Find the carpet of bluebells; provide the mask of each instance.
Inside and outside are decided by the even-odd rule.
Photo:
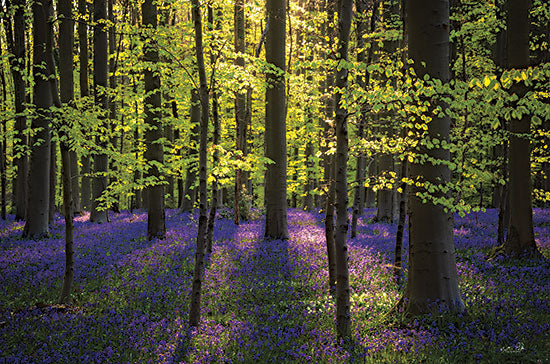
[[[262,218],[235,226],[228,211],[222,211],[216,223],[213,249],[205,275],[201,325],[191,331],[186,325],[193,266],[197,217],[171,210],[167,214],[167,239],[146,241],[146,214],[142,212],[125,212],[111,216],[111,222],[99,226],[89,223],[87,214],[75,219],[75,292],[71,306],[56,305],[64,267],[63,219],[57,218],[49,239],[40,241],[21,240],[22,224],[9,219],[0,223],[0,363],[334,363],[400,363],[413,362],[442,363],[496,362],[503,363],[550,363],[550,265],[547,260],[524,259],[511,261],[504,258],[488,261],[484,257],[495,244],[496,210],[456,217],[455,232],[460,287],[467,312],[461,315],[428,315],[409,320],[401,314],[385,315],[395,305],[403,289],[391,280],[395,225],[372,222],[374,210],[367,210],[359,223],[357,239],[350,239],[350,280],[352,295],[353,342],[344,344],[335,338],[334,303],[326,287],[328,279],[324,233],[321,214],[289,210],[290,239],[286,241],[264,241]],[[534,214],[536,242],[546,258],[550,258],[550,210],[535,209]]]

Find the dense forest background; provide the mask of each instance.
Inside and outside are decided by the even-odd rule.
[[[460,219],[494,209],[493,244],[482,251],[488,260],[547,259],[548,251],[537,245],[533,208],[547,208],[550,201],[550,6],[547,1],[494,0],[481,2],[466,0],[339,0],[193,1],[70,0],[46,1],[3,0],[0,12],[0,97],[0,206],[2,219],[24,222],[21,239],[46,241],[56,229],[56,211],[64,217],[65,269],[59,304],[68,304],[75,298],[75,246],[79,244],[74,222],[85,217],[92,224],[113,224],[124,213],[147,212],[146,241],[168,240],[166,220],[180,213],[193,228],[195,249],[190,292],[188,326],[200,326],[205,271],[215,262],[216,224],[229,219],[236,227],[262,219],[264,240],[279,244],[293,238],[287,218],[295,220],[298,208],[322,220],[327,288],[335,302],[336,336],[349,344],[353,334],[353,268],[350,276],[349,240],[356,239],[366,221],[375,224],[395,224],[391,247],[391,278],[401,293],[390,314],[422,315],[440,310],[462,315],[466,308],[460,293],[453,227]],[[6,242],[11,241],[9,226],[5,228]]]

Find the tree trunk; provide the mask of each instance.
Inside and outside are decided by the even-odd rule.
[[[28,195],[28,160],[27,153],[28,143],[27,136],[23,133],[27,127],[27,120],[24,114],[26,98],[26,83],[24,78],[25,70],[26,49],[25,40],[26,29],[25,20],[25,0],[15,0],[12,6],[15,7],[12,24],[8,16],[4,17],[4,27],[6,35],[8,51],[14,56],[10,58],[10,67],[14,85],[15,123],[13,141],[13,164],[16,168],[17,172],[14,185],[15,221],[24,220],[26,217],[26,207]],[[6,5],[9,11],[9,5]]]
[[[7,182],[6,169],[7,147],[7,123],[5,119],[2,119],[0,126],[0,133],[2,137],[0,141],[0,197],[1,201],[0,218],[6,221],[6,209],[7,205],[6,192]],[[2,84],[2,112],[5,112],[7,105],[7,92],[6,79],[3,67],[0,67],[0,80]],[[0,43],[0,50],[1,48],[1,41]]]
[[[109,74],[108,79],[110,91],[112,92],[116,90],[117,86],[116,67],[117,67],[116,60],[116,48],[115,25],[116,20],[113,11],[113,2],[116,0],[107,0],[108,11],[107,15],[110,23],[108,33]],[[119,139],[115,126],[117,122],[117,105],[114,99],[114,96],[108,96],[113,98],[108,100],[109,108],[109,123],[111,136],[110,141],[113,149],[116,151]],[[109,183],[115,183],[117,179],[116,174],[117,174],[116,167],[113,160],[111,158],[108,168],[114,172],[109,179]],[[116,213],[120,213],[120,196],[116,195],[115,198],[116,200],[112,203],[111,210]],[[120,140],[122,146],[122,137]]]
[[[286,105],[284,72],[285,72],[286,0],[267,0],[266,4],[269,27],[266,38],[266,60],[275,70],[266,74],[266,80],[268,87],[266,91],[266,110],[265,139],[266,157],[274,162],[268,165],[265,178],[265,198],[266,208],[265,237],[269,239],[288,239],[286,185],[287,174],[286,137]]]
[[[70,302],[70,298],[74,277],[74,260],[73,215],[75,206],[72,188],[74,183],[71,179],[73,178],[72,169],[74,165],[71,160],[73,154],[76,159],[76,154],[69,151],[69,142],[67,133],[71,126],[67,121],[64,120],[59,131],[62,171],[63,197],[63,202],[65,221],[65,269],[63,283],[59,301],[62,304]],[[72,107],[74,96],[73,65],[74,24],[71,18],[73,2],[70,0],[59,0],[58,5],[58,12],[60,17],[59,32],[59,86],[60,102],[65,107]],[[50,33],[50,44],[53,44],[53,28],[50,23],[48,29]],[[51,52],[48,59],[52,59]],[[77,182],[78,187],[78,179],[74,176]]]
[[[335,177],[335,165],[334,156],[330,156],[329,163],[330,172],[328,182],[328,190],[326,194],[325,217],[324,226],[325,224],[325,233],[327,252],[327,258],[329,278],[329,291],[333,297],[336,293],[336,257],[334,235],[335,226],[334,223],[334,211],[335,189],[335,185],[334,181]]]
[[[30,160],[26,224],[23,233],[24,237],[38,239],[48,235],[48,226],[50,194],[50,181],[51,143],[50,129],[51,113],[50,108],[53,102],[48,77],[50,76],[48,70],[43,67],[47,61],[46,43],[47,39],[47,19],[49,3],[33,3],[32,7],[33,19],[33,65],[34,84],[33,89],[33,98],[36,111],[36,117],[32,119],[31,127],[35,132],[33,137]]]
[[[192,286],[189,319],[189,324],[192,328],[198,326],[200,319],[201,295],[203,274],[205,265],[204,261],[207,223],[207,145],[209,110],[209,98],[203,50],[201,8],[198,0],[192,0],[197,65],[200,83],[200,90],[199,88],[201,112],[200,133],[199,160],[199,218],[197,235],[194,273]]]
[[[534,238],[532,208],[531,162],[530,157],[531,153],[529,136],[531,132],[530,128],[531,118],[528,114],[524,114],[520,119],[512,117],[510,121],[509,164],[509,184],[510,224],[506,240],[503,246],[504,253],[513,256],[518,256],[525,254],[532,256],[540,256]],[[520,69],[529,67],[529,27],[530,23],[529,16],[530,5],[528,1],[520,0],[507,0],[507,51],[509,68]],[[517,83],[512,86],[510,91],[521,100],[527,93],[527,87],[522,83]]]
[[[50,160],[49,183],[49,201],[48,224],[52,225],[54,224],[56,209],[56,203],[57,181],[57,146],[58,144],[56,140],[51,140],[50,153],[51,153]],[[55,71],[51,73],[54,74]]]
[[[198,153],[197,146],[200,142],[200,137],[199,133],[201,116],[201,108],[198,90],[194,89],[191,92],[191,107],[190,114],[191,132],[188,153],[189,158],[193,157],[194,161],[188,163],[186,172],[185,187],[180,206],[180,212],[189,212],[193,211],[196,194],[196,189],[195,185],[197,177],[196,173],[197,167],[197,163],[196,158]]]
[[[436,205],[430,201],[423,202],[416,194],[426,191],[424,187],[414,185],[409,193],[409,269],[405,300],[407,313],[419,314],[441,310],[460,312],[464,310],[458,287],[455,250],[453,239],[453,216],[440,205]],[[449,56],[449,0],[426,0],[421,7],[411,2],[407,3],[406,13],[408,28],[409,54],[414,63],[416,73],[420,79],[426,74],[445,83],[450,80]],[[417,158],[409,167],[410,178],[441,187],[450,182],[450,171],[446,163],[433,164],[429,163],[421,164]],[[433,138],[448,142],[450,129],[450,118],[446,116],[438,118],[434,117],[429,123],[426,137]],[[420,143],[416,152],[429,158],[444,161],[450,161],[449,149],[439,148],[428,149]],[[447,105],[440,101],[431,107],[441,107],[444,111]],[[436,197],[444,197],[444,193],[439,192]]]
[[[151,44],[149,38],[153,35],[149,34],[144,46],[144,61],[152,66],[144,68],[145,92],[146,94],[144,102],[145,122],[148,127],[145,132],[146,146],[145,159],[149,165],[147,169],[147,178],[153,178],[154,183],[147,186],[148,200],[147,210],[148,214],[147,235],[148,241],[155,238],[164,239],[166,232],[165,224],[163,176],[162,176],[158,166],[163,164],[163,144],[157,141],[163,137],[160,85],[160,77],[158,72],[154,71],[159,59],[157,47]],[[142,23],[144,28],[151,29],[153,33],[157,27],[157,8],[153,0],[145,0],[142,4]]]
[[[78,25],[79,49],[79,76],[80,94],[81,98],[89,97],[88,60],[89,62],[88,51],[88,37],[87,24],[84,22],[79,22]],[[74,201],[80,200],[82,209],[88,211],[91,209],[91,180],[87,175],[91,172],[89,155],[84,154],[81,158],[82,169],[81,170],[81,199],[78,198],[78,190],[73,190],[73,194],[76,196]],[[88,12],[86,0],[78,0],[78,12],[81,17],[86,17]],[[71,178],[75,178],[73,174]],[[75,206],[77,206],[75,201]]]
[[[245,52],[245,23],[244,0],[236,0],[234,7],[234,40],[235,52],[241,54],[236,57],[235,64],[239,67],[244,68],[245,62],[243,56]],[[239,90],[235,99],[236,138],[236,149],[244,155],[246,150],[245,146],[246,122],[245,118],[246,110],[246,94]],[[241,197],[244,191],[243,186],[244,173],[241,168],[237,168],[235,172],[234,211],[234,223],[238,225],[241,215]]]
[[[95,102],[101,110],[106,112],[108,109],[108,100],[106,92],[108,75],[107,74],[107,34],[104,23],[107,17],[107,7],[106,0],[94,0],[94,21],[98,24],[93,28],[94,50],[94,73],[94,94]],[[90,217],[90,221],[96,223],[103,223],[108,221],[106,206],[100,207],[100,203],[99,199],[107,188],[108,181],[106,175],[108,167],[108,160],[107,156],[103,151],[106,147],[106,142],[99,137],[96,137],[96,142],[100,149],[94,157],[94,171],[97,175],[93,178],[92,185],[92,209]],[[100,127],[102,129],[108,127],[105,124],[105,115],[99,116],[103,121]]]
[[[351,338],[350,297],[348,262],[348,249],[346,238],[349,222],[347,209],[348,205],[348,189],[347,176],[348,144],[347,110],[342,104],[342,91],[348,87],[348,70],[346,66],[335,70],[335,85],[337,90],[334,95],[335,105],[335,114],[336,136],[337,141],[335,162],[336,174],[335,184],[336,194],[336,220],[335,239],[337,284],[336,289],[336,311],[337,333],[339,337],[347,339]],[[352,14],[353,0],[340,0],[338,14],[338,46],[339,62],[348,62],[348,51]]]

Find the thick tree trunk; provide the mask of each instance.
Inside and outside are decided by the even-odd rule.
[[[188,164],[186,172],[185,186],[180,206],[180,212],[189,212],[193,211],[196,194],[196,189],[195,185],[197,177],[196,171],[197,169],[197,163],[196,158],[198,153],[197,146],[200,142],[200,135],[201,105],[198,90],[194,89],[191,92],[191,99],[190,122],[192,126],[191,129],[190,141],[188,151],[188,156],[193,158],[194,160]]]
[[[192,328],[198,326],[200,319],[201,295],[203,275],[205,266],[204,260],[207,226],[207,206],[208,202],[207,197],[207,145],[209,110],[209,98],[203,50],[203,44],[201,11],[199,0],[192,0],[194,28],[195,32],[195,42],[198,73],[199,73],[200,87],[199,91],[201,111],[200,132],[199,161],[199,219],[197,233],[194,274],[192,284],[191,298],[189,318],[189,324]]]
[[[165,222],[163,177],[157,165],[163,165],[163,144],[157,141],[163,137],[160,85],[160,75],[154,70],[159,58],[157,48],[150,43],[150,39],[147,39],[144,46],[144,61],[152,66],[144,68],[145,91],[146,95],[144,100],[145,122],[148,127],[145,132],[146,146],[145,159],[149,165],[147,171],[147,178],[153,178],[154,184],[148,185],[146,193],[148,193],[148,201],[147,210],[148,214],[147,235],[148,241],[155,238],[163,239],[166,233]],[[157,8],[153,0],[145,0],[142,4],[142,23],[144,28],[155,31],[157,27]]]
[[[409,271],[405,299],[407,313],[418,314],[441,310],[459,312],[464,310],[458,286],[456,263],[456,256],[453,239],[453,216],[440,205],[435,205],[431,201],[423,202],[417,193],[426,191],[423,187],[414,186],[409,193]],[[409,54],[414,63],[416,74],[421,78],[426,74],[435,79],[439,79],[444,83],[450,80],[449,57],[449,0],[425,0],[422,7],[408,1],[406,12],[408,28]],[[450,170],[446,164],[421,163],[416,159],[409,165],[410,179],[440,186],[450,182]],[[440,118],[432,118],[428,125],[427,137],[448,141],[450,128],[450,118],[445,116]],[[431,159],[450,161],[449,149],[438,148],[428,149],[421,145],[415,152]],[[437,106],[446,109],[445,103],[439,102]]]
[[[527,113],[519,119],[512,117],[510,121],[509,164],[509,184],[510,224],[506,240],[503,246],[504,253],[513,256],[519,256],[523,254],[534,256],[540,256],[534,238],[532,208],[531,162],[530,157],[531,153],[529,136],[531,132],[530,127],[531,118]],[[519,69],[529,67],[529,15],[530,5],[528,1],[520,0],[507,0],[507,46],[508,64],[510,68]],[[528,90],[525,84],[517,83],[509,90],[521,100],[526,94]]]
[[[336,174],[335,180],[336,198],[336,220],[335,239],[337,284],[336,289],[336,311],[337,333],[339,337],[347,339],[351,338],[350,295],[348,261],[348,249],[346,238],[349,223],[348,214],[348,188],[347,177],[348,141],[347,112],[342,103],[342,91],[348,87],[348,70],[346,66],[335,70],[335,85],[337,90],[334,95],[335,105],[335,114],[336,136],[337,141],[335,162]],[[339,62],[347,62],[350,31],[351,27],[353,0],[340,0],[338,15],[338,46]]]
[[[286,102],[284,74],[285,70],[286,0],[267,0],[266,4],[269,27],[266,38],[266,60],[276,71],[267,73],[266,80],[269,86],[266,90],[266,113],[265,136],[266,157],[274,161],[267,168],[265,180],[265,194],[266,212],[265,237],[269,239],[288,239],[287,212],[286,186],[287,172],[286,139]]]
[[[108,51],[107,42],[107,34],[104,23],[107,18],[107,7],[106,0],[94,0],[94,20],[97,24],[94,28],[93,34],[94,44],[94,57],[93,61],[94,65],[94,99],[100,110],[107,112],[108,108],[108,100],[106,92],[108,75],[107,68]],[[96,137],[96,142],[101,150],[94,155],[94,171],[97,175],[93,178],[92,185],[92,209],[90,217],[90,221],[96,223],[103,223],[108,221],[107,210],[105,207],[100,207],[100,203],[99,199],[107,188],[108,180],[106,175],[108,168],[108,159],[106,154],[102,150],[107,147],[105,143],[100,137]],[[103,114],[102,116],[103,122],[100,128],[106,128]]]
[[[23,237],[34,238],[42,238],[48,234],[48,226],[50,194],[50,182],[51,142],[50,127],[51,113],[50,108],[53,103],[52,96],[48,79],[49,73],[45,66],[47,59],[46,45],[47,39],[47,17],[50,4],[46,2],[32,4],[33,22],[33,29],[42,31],[33,31],[33,73],[34,77],[33,98],[36,109],[36,116],[32,121],[31,127],[36,132],[33,137],[30,160],[26,224],[23,233]]]
[[[13,164],[17,170],[14,186],[15,220],[17,221],[26,219],[27,190],[28,186],[28,159],[27,155],[28,141],[24,131],[27,127],[27,121],[24,114],[26,98],[26,83],[24,78],[26,53],[25,36],[26,32],[25,17],[25,0],[15,0],[12,4],[15,8],[13,19],[13,26],[8,17],[4,17],[4,27],[6,35],[8,51],[14,56],[10,58],[10,66],[14,87],[14,101],[16,114],[13,141]]]

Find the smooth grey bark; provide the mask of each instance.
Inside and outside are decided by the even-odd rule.
[[[509,198],[510,220],[508,234],[502,249],[505,254],[512,256],[519,256],[525,254],[532,256],[541,256],[534,239],[532,208],[531,161],[530,131],[531,119],[527,113],[520,118],[510,118],[509,162],[508,166],[509,176]],[[529,1],[521,0],[507,0],[507,45],[508,67],[514,69],[521,69],[529,67],[529,13],[531,6]],[[528,92],[527,86],[522,83],[515,83],[509,91],[521,100]]]
[[[61,155],[61,168],[63,191],[63,203],[65,222],[65,266],[63,282],[59,300],[59,303],[64,304],[70,303],[74,276],[74,234],[72,193],[70,147],[68,131],[71,127],[69,119],[62,119],[57,130]],[[50,89],[54,105],[59,108],[63,107],[68,108],[72,107],[74,97],[73,66],[74,24],[71,18],[72,12],[72,0],[59,0],[57,8],[60,20],[59,29],[59,89],[56,78],[50,79]],[[46,49],[49,72],[53,75],[55,68],[53,53],[53,21],[49,21],[47,30],[48,40]]]
[[[245,23],[244,0],[236,0],[234,6],[234,47],[236,53],[240,53],[235,60],[235,65],[244,69],[245,63],[243,56],[245,52]],[[240,89],[235,98],[236,139],[236,149],[244,155],[246,151],[246,122],[245,118],[246,114],[246,95]],[[244,191],[244,171],[237,167],[235,174],[234,207],[234,223],[238,225],[241,218],[241,202],[241,197]],[[244,218],[248,214],[242,214]]]
[[[57,150],[58,144],[57,139],[52,138],[50,142],[50,154],[51,152],[50,160],[49,183],[49,201],[48,224],[52,225],[54,224],[56,209],[56,203],[57,181]],[[50,73],[55,75],[55,71]]]
[[[160,87],[160,77],[158,71],[155,70],[159,60],[158,49],[147,39],[144,45],[144,61],[151,65],[144,69],[145,93],[144,107],[145,117],[145,122],[148,127],[145,132],[146,146],[145,159],[149,165],[145,176],[149,178],[154,177],[154,184],[147,186],[148,201],[147,208],[148,217],[147,224],[147,237],[149,241],[155,238],[163,239],[166,233],[164,203],[164,194],[163,177],[158,166],[163,164],[163,144],[157,141],[163,137],[163,132]],[[157,27],[157,7],[153,0],[145,0],[142,4],[142,23],[144,28],[149,29],[154,32]]]
[[[351,339],[350,294],[348,260],[348,248],[346,238],[349,224],[348,211],[348,196],[347,165],[349,148],[348,143],[347,111],[342,104],[342,91],[348,87],[348,67],[338,67],[335,71],[335,85],[337,90],[334,94],[336,137],[336,145],[335,166],[336,170],[335,179],[336,201],[336,225],[334,238],[335,242],[336,260],[336,313],[337,333],[340,338]],[[347,62],[353,4],[353,0],[340,0],[338,12],[338,62]]]
[[[27,122],[25,114],[24,116],[26,97],[26,83],[24,78],[26,54],[25,37],[26,32],[25,17],[25,0],[15,0],[13,3],[8,0],[5,7],[9,11],[11,7],[15,7],[12,22],[9,16],[4,16],[4,28],[6,35],[8,51],[11,55],[9,59],[11,72],[14,86],[14,106],[16,114],[13,141],[14,145],[13,150],[13,164],[16,168],[17,172],[13,186],[15,207],[15,221],[25,220],[26,215],[26,211],[28,180],[28,139],[24,132],[27,127]]]
[[[412,315],[445,310],[460,312],[464,310],[458,286],[456,263],[456,255],[453,239],[453,215],[445,211],[443,206],[434,204],[430,201],[423,202],[416,194],[425,190],[421,187],[413,186],[409,193],[409,270],[405,298],[405,310]],[[449,52],[449,0],[424,0],[422,8],[415,3],[407,2],[406,15],[408,28],[409,56],[413,60],[416,73],[420,78],[427,74],[432,78],[439,79],[444,83],[450,81]],[[415,160],[409,167],[410,178],[438,185],[449,183],[451,174],[447,164],[433,164],[426,162],[422,164]],[[448,141],[451,123],[448,116],[433,117],[428,126],[427,137]],[[449,149],[439,148],[428,149],[424,146],[419,146],[416,153],[438,160],[450,161]],[[436,104],[444,109],[448,106],[440,101]]]
[[[287,172],[286,137],[286,100],[284,75],[285,71],[286,23],[286,0],[267,0],[266,7],[269,26],[266,37],[266,61],[270,66],[270,71],[266,76],[267,87],[266,92],[265,149],[265,156],[274,162],[267,165],[265,180],[265,203],[266,207],[265,230],[264,236],[269,239],[288,239],[287,212],[286,186]]]
[[[84,22],[79,22],[78,25],[79,49],[79,77],[80,97],[84,98],[89,96],[89,86],[88,63],[89,59],[88,52],[88,35],[87,24]],[[91,172],[90,165],[90,159],[89,155],[83,155],[81,158],[82,169],[81,170],[81,182],[80,199],[76,196],[75,200],[80,200],[82,210],[89,211],[91,207],[91,182],[90,177],[86,176]],[[78,0],[78,9],[79,15],[83,17],[87,16],[87,4],[86,0]],[[78,195],[78,190],[73,190],[75,195]],[[71,178],[74,178],[73,173]]]
[[[207,206],[208,202],[207,193],[207,145],[209,113],[209,97],[204,58],[201,9],[199,0],[192,0],[192,10],[195,34],[195,46],[197,63],[200,85],[199,91],[201,111],[200,134],[199,159],[199,219],[197,233],[194,273],[193,277],[189,318],[189,325],[192,327],[197,327],[200,321],[201,294],[203,277],[205,266],[205,260],[204,262],[207,225],[208,221],[207,212]]]
[[[106,0],[94,0],[94,20],[97,24],[93,29],[93,37],[94,41],[93,46],[94,56],[93,60],[94,90],[95,103],[99,106],[100,110],[108,111],[108,100],[106,92],[108,75],[107,68],[108,51],[107,40],[107,34],[104,23],[107,18],[107,7]],[[107,209],[101,208],[99,199],[107,187],[108,182],[106,174],[108,169],[108,159],[106,154],[100,150],[94,156],[94,172],[96,175],[92,181],[92,210],[90,216],[90,221],[96,223],[103,223],[108,221]],[[101,150],[106,148],[106,143],[98,136],[96,142]],[[101,128],[105,128],[105,115],[99,116],[103,120]]]
[[[34,105],[36,109],[36,117],[32,119],[31,127],[35,133],[32,139],[28,183],[28,193],[26,221],[23,232],[24,237],[38,239],[48,235],[50,188],[51,137],[49,124],[51,119],[51,113],[50,109],[53,104],[52,96],[48,79],[50,75],[46,66],[47,58],[46,46],[47,40],[47,16],[50,5],[47,1],[43,3],[33,3],[32,7],[33,21],[33,29],[42,31],[33,31],[33,73],[34,77],[33,96]]]
[[[192,88],[191,93],[190,120],[191,126],[190,142],[188,149],[188,157],[194,159],[187,166],[185,182],[185,186],[180,206],[180,212],[189,212],[193,211],[196,198],[196,185],[198,162],[198,144],[200,144],[200,132],[201,110],[200,98],[198,90]]]

